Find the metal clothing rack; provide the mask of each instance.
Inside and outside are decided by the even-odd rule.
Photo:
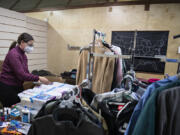
[[[180,60],[178,59],[172,59],[168,58],[165,56],[155,55],[154,57],[148,56],[134,56],[134,58],[139,59],[143,59],[141,58],[146,59],[152,60],[153,59],[158,60],[162,62],[178,63],[180,63]],[[105,57],[118,58],[127,59],[131,59],[132,57],[132,55],[125,55],[109,54],[105,54],[93,53],[91,54],[95,57]],[[68,50],[76,50],[78,51],[83,49],[87,50],[86,49],[88,50],[88,47],[86,47],[72,46],[68,45]]]
[[[105,33],[98,31],[94,29],[93,32],[93,38],[92,47],[91,45],[83,47],[75,46],[73,46],[67,45],[68,50],[87,50],[88,52],[88,63],[86,69],[86,78],[88,81],[88,88],[91,89],[92,89],[93,72],[94,63],[95,51],[95,45],[96,37],[97,35],[100,39],[102,36],[103,40],[106,35]]]
[[[130,71],[127,73],[133,76],[135,78],[134,66],[134,62],[135,58],[138,59],[153,59],[158,60],[162,62],[180,63],[180,60],[178,59],[172,59],[168,58],[165,56],[159,56],[157,55],[153,57],[147,56],[135,56],[136,41],[137,37],[137,29],[135,32],[134,36],[134,40],[133,47],[131,49],[131,55],[126,55],[108,54],[103,54],[95,53],[95,46],[96,36],[102,37],[104,40],[104,38],[106,35],[105,33],[98,31],[94,29],[93,32],[93,40],[92,45],[82,47],[78,46],[73,46],[67,45],[68,50],[78,51],[83,50],[87,50],[88,52],[88,63],[86,69],[86,78],[88,81],[88,88],[91,89],[92,89],[93,71],[94,61],[94,57],[105,57],[118,58],[127,59],[131,59],[131,63],[132,63],[130,67]]]

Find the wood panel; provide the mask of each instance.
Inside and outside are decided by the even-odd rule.
[[[19,35],[20,34],[14,33],[4,32],[0,32],[0,39],[3,40],[17,40],[17,39]],[[41,40],[40,39],[40,41],[41,41]]]
[[[31,53],[33,54],[27,54],[28,60],[29,69],[31,70],[38,69],[47,69],[47,33],[48,27],[47,22],[46,22],[28,17],[27,17],[23,14],[5,9],[1,8],[0,9],[0,60],[4,60],[6,55],[8,52],[10,46],[13,41],[17,41],[18,36],[22,33],[26,32],[32,35],[33,36],[35,41],[34,44],[35,47],[33,52]]]
[[[27,29],[27,31],[26,32],[34,36],[46,38],[47,36],[47,32],[38,31],[34,30],[31,30]],[[28,25],[26,26],[28,27]]]
[[[3,16],[11,18],[19,19],[20,20],[24,20],[25,21],[26,20],[26,16],[24,14],[13,11],[7,9],[1,8],[0,9],[0,15]]]
[[[45,42],[43,43],[37,42],[35,40],[34,45],[36,48],[47,48],[47,43]]]
[[[47,54],[47,48],[37,48],[35,47],[32,53],[33,54]]]
[[[29,23],[27,23],[27,29],[31,30],[35,30],[38,31],[47,32],[47,26],[43,26]]]
[[[26,21],[22,20],[14,19],[15,18],[10,18],[3,16],[0,15],[0,23],[2,24],[6,24],[19,27],[26,27]]]
[[[37,59],[33,60],[28,60],[28,64],[29,66],[43,64],[47,64],[47,60],[45,59]]]
[[[48,27],[47,23],[39,20],[28,17],[27,18],[27,24],[26,22],[27,33],[33,35],[35,42],[34,44],[35,48],[32,54],[28,54],[29,64],[28,62],[29,70],[31,71],[36,69],[38,70],[43,69],[47,69],[47,25]]]
[[[5,55],[0,55],[0,60],[4,61],[3,60],[5,59]]]
[[[33,52],[30,54],[28,55],[35,54],[47,54],[47,49],[45,48],[35,48]],[[2,55],[6,55],[8,52],[9,48],[0,48],[0,54]]]
[[[0,55],[6,55],[9,49],[10,48],[0,48]]]
[[[47,54],[27,54],[28,59],[31,59],[29,60],[34,59],[47,59]]]
[[[35,24],[36,25],[43,26],[47,27],[47,22],[46,22],[36,19],[29,17],[27,17],[27,23]]]
[[[47,38],[43,37],[41,37],[33,36],[35,42],[42,43],[47,43]]]
[[[15,41],[17,41],[12,39],[13,40],[1,40],[0,38],[0,48],[9,48],[12,42]],[[47,48],[47,43],[42,43],[34,42],[35,49],[36,48]]]
[[[6,24],[0,24],[0,32],[7,32],[20,34],[26,31],[27,30],[23,27],[19,27]]]
[[[1,40],[0,38],[0,49],[3,48],[9,48],[12,42],[16,40]]]
[[[31,73],[32,70],[36,70],[47,69],[47,64],[39,64],[41,65],[37,65],[29,66],[29,70]]]
[[[47,54],[47,48],[34,48],[34,52],[33,50],[32,54]],[[0,54],[3,55],[7,54],[9,49],[9,47],[7,48],[0,48]],[[30,55],[30,54],[29,53],[29,55]]]

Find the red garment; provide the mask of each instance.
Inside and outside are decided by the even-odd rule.
[[[149,83],[153,83],[160,80],[161,79],[154,78],[152,78],[148,80]]]

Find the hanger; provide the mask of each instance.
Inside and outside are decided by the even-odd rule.
[[[96,44],[104,46],[108,48],[109,48],[113,47],[110,45],[104,40],[106,35],[104,33],[98,32],[100,33],[96,34]]]
[[[177,76],[180,81],[180,73],[178,73]]]
[[[138,99],[134,98],[132,90],[134,82],[134,81],[137,79],[130,74],[128,74],[126,75],[125,76],[121,82],[121,87],[125,89],[124,93],[123,93],[126,98],[132,100],[130,99],[136,100]],[[142,82],[141,84],[139,81],[139,85],[140,83],[143,87],[144,86]]]
[[[117,114],[116,118],[118,118],[121,113],[131,102],[129,102],[131,101],[127,102],[124,106]]]
[[[103,34],[104,35],[100,34],[101,41],[102,45],[108,48],[112,48],[113,47],[104,40],[105,39],[105,35]]]
[[[121,82],[121,87],[123,87],[126,91],[127,95],[128,93],[131,94],[132,92],[132,88],[133,80],[134,80],[132,76],[128,74],[126,75],[125,76]]]
[[[77,98],[80,92],[79,88],[80,87],[76,86],[74,88],[69,91],[65,92],[62,94],[62,99],[61,97],[62,101],[59,105],[61,109],[62,108],[71,108],[75,105],[73,104],[76,103],[80,105],[81,107],[82,105],[80,99],[81,98]]]
[[[173,36],[174,39],[179,38],[180,38],[180,34]]]
[[[112,45],[108,44],[106,41],[102,41],[102,44],[106,47],[110,49],[111,47],[112,49]]]

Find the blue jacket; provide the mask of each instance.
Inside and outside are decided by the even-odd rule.
[[[129,123],[128,126],[127,131],[126,129],[125,135],[132,135],[135,125],[138,119],[140,114],[146,103],[149,98],[154,90],[162,86],[165,86],[172,82],[177,81],[178,79],[178,77],[177,76],[173,76],[168,78],[167,78],[163,80],[158,81],[154,83],[149,86],[148,87],[141,99],[139,101],[134,110]]]

